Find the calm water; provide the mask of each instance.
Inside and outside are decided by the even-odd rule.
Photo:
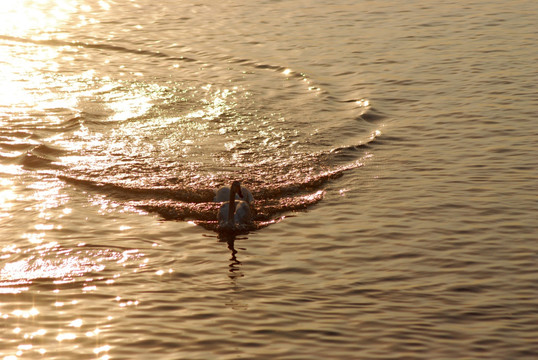
[[[46,359],[535,359],[538,355],[537,211],[538,207],[538,95],[536,1],[479,0],[474,2],[372,1],[196,1],[29,0],[6,2],[0,10],[0,293],[0,359]],[[214,230],[217,207],[211,202],[214,188],[240,178],[256,197],[256,230],[236,237],[219,236]]]

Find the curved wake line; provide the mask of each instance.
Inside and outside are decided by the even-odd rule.
[[[130,201],[127,206],[158,214],[165,220],[188,221],[212,231],[218,231],[217,213],[222,204],[218,202],[190,203],[185,203],[170,201]],[[287,197],[276,200],[255,200],[252,204],[253,222],[245,231],[254,231],[275,223],[286,217],[281,214],[297,211],[303,211],[322,200],[325,192],[320,190],[315,193],[293,197]]]
[[[76,40],[46,39],[32,39],[17,37],[6,35],[0,35],[0,40],[23,43],[60,47],[65,46],[112,51],[130,54],[144,55],[146,56],[165,59],[171,61],[177,61],[193,63],[206,63],[192,57],[182,56],[174,56],[160,51],[156,51],[141,49],[133,49],[122,46],[103,43],[90,43]],[[288,77],[300,80],[308,80],[309,85],[312,82],[306,74],[294,71],[282,65],[276,65],[257,62],[249,59],[238,58],[228,55],[211,55],[211,58],[231,63],[235,63],[242,66],[264,70],[269,70],[281,73]]]
[[[200,179],[200,187],[160,186],[134,186],[130,183],[114,183],[81,177],[59,174],[57,178],[77,187],[81,187],[114,198],[125,201],[147,200],[174,201],[184,203],[205,203],[212,202],[215,195],[215,188],[207,188],[204,184],[204,180]],[[313,175],[306,175],[301,181],[291,182],[285,179],[279,184],[260,184],[251,189],[255,199],[279,199],[289,196],[297,196],[304,193],[318,190],[329,181],[343,176],[344,172],[353,169],[363,166],[363,161],[358,160],[351,163]],[[251,179],[243,179],[243,183],[248,186],[256,182]],[[229,180],[218,181],[225,186]]]
[[[59,178],[78,187],[82,187],[97,192],[117,201],[133,211],[143,211],[160,215],[165,220],[188,221],[212,231],[218,231],[217,213],[222,203],[212,201],[215,194],[215,189],[197,188],[186,189],[161,187],[143,188],[127,187],[114,184],[98,182],[86,179],[74,178],[61,175]],[[258,188],[251,188],[256,200],[252,204],[253,214],[252,223],[245,232],[257,230],[280,221],[285,218],[287,213],[305,210],[324,199],[325,192],[321,187],[329,181],[342,176],[344,172],[364,165],[361,161],[357,161],[340,167],[323,172],[314,176],[308,176],[302,181],[281,186],[269,186]]]
[[[133,181],[125,182],[112,182],[101,179],[93,179],[59,172],[60,179],[76,187],[100,194],[133,210],[159,214],[164,220],[190,221],[207,229],[217,230],[217,213],[222,203],[213,202],[216,186],[208,188],[207,184],[219,184],[226,185],[230,180],[228,174],[213,175],[210,181],[202,176],[198,178],[196,183],[185,186],[170,184],[154,186]],[[292,174],[280,177],[272,175],[273,170],[269,164],[260,169],[262,173],[252,174],[248,178],[248,173],[243,174],[242,182],[251,190],[255,199],[253,206],[255,210],[251,231],[278,222],[287,213],[306,210],[323,199],[325,193],[324,188],[325,184],[344,175],[348,171],[362,167],[369,154],[364,154],[361,158],[349,161],[342,165],[313,174],[310,167],[303,168],[300,164],[296,164],[297,171]],[[306,165],[316,162],[339,162],[352,156],[356,158],[358,150],[363,150],[376,140],[375,133],[367,143],[336,148],[329,151],[307,156]],[[144,181],[143,177],[138,181]]]
[[[181,202],[194,203],[199,203],[211,201],[214,196],[214,190],[210,189],[180,188],[176,188],[160,186],[150,187],[139,187],[127,186],[88,179],[87,178],[73,177],[59,174],[58,178],[66,182],[74,185],[78,187],[83,187],[89,190],[96,191],[105,195],[123,200],[144,199],[160,199],[173,200]]]
[[[127,205],[150,212],[154,212],[158,213],[164,218],[168,220],[216,221],[218,209],[221,207],[222,203],[213,201],[198,203],[187,203],[170,200],[151,200],[147,201],[129,201]],[[275,216],[285,212],[304,210],[323,199],[325,192],[320,190],[313,193],[294,197],[286,197],[278,199],[260,200],[256,200],[251,204],[254,210],[253,221],[271,221]]]
[[[176,61],[196,62],[198,60],[188,57],[174,57],[158,51],[154,51],[139,49],[132,49],[121,46],[108,44],[96,43],[90,43],[74,40],[70,41],[55,39],[29,39],[4,35],[0,35],[0,39],[9,41],[34,44],[38,45],[57,46],[68,46],[93,49],[107,50],[133,54],[138,54],[161,58],[165,58]]]

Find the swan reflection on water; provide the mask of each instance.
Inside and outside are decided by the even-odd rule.
[[[240,272],[242,263],[237,257],[238,252],[235,246],[235,241],[238,239],[235,234],[225,233],[220,233],[218,236],[219,242],[226,242],[227,246],[231,253],[229,268],[229,273],[230,271],[229,277],[232,279],[245,276]],[[243,240],[247,239],[246,237],[244,238],[239,238],[239,240]],[[247,250],[244,248],[238,248],[241,250]]]

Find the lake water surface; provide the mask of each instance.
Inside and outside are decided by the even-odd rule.
[[[538,207],[538,99],[537,2],[529,0],[425,1],[270,1],[30,0],[5,2],[0,10],[0,319],[0,359],[534,359],[538,357],[537,211]],[[215,189],[237,179],[251,190],[256,200],[255,230],[227,237],[215,231],[218,204],[212,202]]]

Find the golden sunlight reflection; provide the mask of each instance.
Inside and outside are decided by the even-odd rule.
[[[12,313],[13,316],[17,317],[28,318],[33,317],[39,314],[39,312],[36,308],[32,308],[28,310],[14,310]]]
[[[20,281],[12,282],[6,281],[8,282],[0,282],[0,294],[19,294],[21,293],[29,290],[29,287],[23,287],[20,285],[25,285],[29,283],[26,281]],[[4,314],[4,315],[0,314],[1,318],[7,318],[8,316]]]
[[[50,278],[63,279],[75,277],[91,271],[97,272],[102,271],[105,267],[104,265],[95,263],[87,258],[69,257],[61,259],[44,259],[31,257],[29,258],[5,264],[0,271],[0,276],[5,280],[29,280],[43,278]]]
[[[361,99],[356,101],[356,104],[361,107],[368,107],[370,104],[369,100],[365,99]]]
[[[13,1],[3,1],[0,10],[0,34],[4,34],[15,37],[48,38],[50,33],[54,33],[54,38],[63,38],[67,35],[58,32],[58,29],[62,28],[64,24],[74,18],[75,22],[72,26],[79,27],[100,22],[94,17],[88,16],[96,10],[107,11],[111,8],[109,1],[101,0],[97,1],[97,6],[93,7],[78,0],[30,0]]]
[[[86,249],[82,248],[68,249],[62,247],[56,242],[48,242],[34,244],[33,248],[23,250],[12,244],[1,249],[0,257],[3,261],[0,270],[0,294],[18,294],[29,290],[29,284],[38,279],[51,279],[56,285],[75,282],[79,278],[90,273],[94,274],[102,272],[111,264],[122,267],[131,266],[133,260],[139,260],[145,256],[136,249],[117,251],[106,249]],[[84,280],[81,289],[82,293],[96,292],[99,288],[92,277]],[[68,305],[76,305],[78,300],[63,301],[57,300],[51,305],[57,308],[62,308]],[[107,285],[114,284],[120,274],[113,274],[111,279],[97,278]],[[18,310],[11,315],[15,316],[27,317],[35,314]],[[80,327],[83,319],[76,319],[69,324],[73,327]],[[127,303],[121,306],[137,305],[139,303]],[[17,256],[15,261],[7,261],[13,256]],[[57,288],[53,293],[59,293]]]
[[[112,348],[109,345],[105,345],[98,348],[96,348],[92,351],[96,354],[98,354],[102,352],[107,352]]]
[[[212,86],[209,84],[201,88],[209,92],[208,93],[209,99],[201,99],[202,103],[206,106],[204,110],[199,109],[192,112],[186,115],[187,119],[201,118],[205,120],[215,120],[221,115],[233,108],[234,104],[226,100],[231,95],[235,94],[236,91],[227,89],[217,90],[213,93],[209,93]]]
[[[77,320],[73,320],[68,326],[73,327],[81,327],[83,323],[83,320],[81,319],[75,319]]]
[[[103,101],[105,101],[109,109],[113,110],[113,115],[108,119],[112,121],[118,121],[130,119],[143,115],[152,107],[152,96],[144,94],[144,90],[134,88],[126,94],[121,92],[117,92],[103,95]]]
[[[54,34],[54,39],[61,39],[65,36],[57,30],[67,21],[71,21],[74,13],[78,12],[81,5],[79,0],[29,0],[25,1],[3,1],[0,7],[0,35],[4,36],[3,42],[7,43],[0,55],[0,96],[3,106],[0,107],[0,125],[4,124],[2,118],[26,121],[32,118],[29,114],[37,112],[47,113],[48,109],[62,109],[74,112],[79,100],[78,95],[87,88],[87,83],[92,81],[95,76],[95,71],[91,69],[83,73],[70,76],[60,75],[61,63],[73,62],[79,49],[68,46],[60,47],[35,44],[27,40],[41,40],[51,38],[50,34]],[[39,119],[48,123],[58,123],[65,119],[60,115],[50,114]],[[17,173],[17,167],[13,165],[0,165],[0,171],[4,173]],[[110,5],[105,1],[100,1],[100,9],[106,9]],[[81,24],[91,22],[89,19],[79,19]]]
[[[43,74],[42,70],[57,72],[59,66],[56,60],[59,53],[58,48],[19,44],[15,46],[3,47],[6,51],[0,52],[0,61],[2,65],[0,69],[0,95],[3,105],[0,109],[0,125],[3,118],[26,120],[30,112],[41,112],[47,109],[72,108],[76,105],[77,99],[69,90],[62,93],[52,93],[46,88],[53,87],[61,88],[65,86],[65,78],[54,79]],[[23,47],[25,53],[31,53],[30,57],[24,57],[18,56]],[[50,116],[46,116],[46,122],[59,122]]]
[[[67,340],[73,340],[77,338],[77,335],[74,333],[60,333],[56,338],[57,341],[60,342]]]
[[[12,180],[0,178],[0,220],[5,217],[9,217],[10,213],[9,211],[12,206],[12,201],[17,198],[16,192],[12,189],[13,184]]]

